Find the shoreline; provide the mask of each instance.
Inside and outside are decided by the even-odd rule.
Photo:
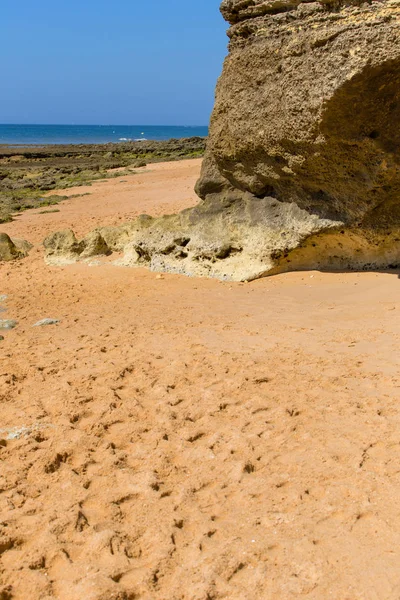
[[[108,149],[116,151],[125,151],[134,149],[139,150],[142,146],[148,150],[150,148],[158,148],[167,152],[172,152],[178,148],[191,148],[194,146],[204,147],[207,140],[207,136],[189,136],[191,137],[171,138],[166,140],[160,139],[148,139],[126,140],[88,143],[82,142],[75,142],[43,143],[38,142],[26,143],[0,143],[0,156],[13,154],[13,149],[26,149],[27,155],[31,149],[43,149],[44,152],[61,151],[65,153],[71,152],[78,148],[85,151],[92,151]]]
[[[141,144],[147,142],[157,144],[167,144],[170,142],[175,142],[198,139],[207,140],[208,136],[191,136],[187,137],[172,137],[167,139],[155,138],[122,139],[117,141],[91,142],[85,142],[81,141],[73,142],[68,142],[64,141],[58,142],[42,142],[38,141],[32,142],[0,143],[0,150],[6,149],[23,148],[29,149],[32,148],[42,148],[47,149],[52,147],[59,148],[78,147],[76,146],[87,147],[91,146],[96,147],[113,146],[118,147],[124,144]]]
[[[49,192],[63,190],[78,186],[90,185],[93,181],[115,177],[113,169],[124,168],[127,175],[148,164],[153,163],[203,157],[207,138],[193,137],[191,138],[171,139],[167,141],[155,141],[125,142],[98,144],[59,144],[12,147],[0,144],[0,224],[12,220],[15,215],[26,209],[46,206],[57,203],[61,200],[58,195],[49,195]]]

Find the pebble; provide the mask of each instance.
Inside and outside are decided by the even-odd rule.
[[[3,341],[4,340],[4,336],[0,335],[0,341]]]
[[[24,426],[23,426],[19,428],[15,427],[10,429],[4,429],[0,430],[1,434],[6,433],[7,435],[4,440],[11,440],[20,439],[21,436],[31,432],[31,429],[28,428]]]
[[[0,302],[3,302],[7,300],[7,295],[3,294],[4,295],[0,295]]]
[[[10,319],[6,319],[4,320],[0,320],[0,329],[7,330],[12,329],[17,326],[18,322],[15,320]]]
[[[46,319],[43,319],[34,324],[33,327],[37,327],[49,325],[57,324],[61,321],[58,319],[44,318]]]

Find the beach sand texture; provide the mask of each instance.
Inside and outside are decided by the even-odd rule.
[[[304,598],[316,600],[393,600],[400,597],[400,380],[399,371],[400,313],[399,273],[290,273],[245,284],[188,278],[114,266],[105,258],[99,267],[80,263],[60,268],[45,266],[41,241],[50,231],[71,227],[79,237],[97,226],[118,224],[144,212],[153,215],[175,212],[198,202],[192,188],[199,174],[200,160],[150,165],[137,174],[97,183],[77,191],[91,195],[62,202],[57,213],[24,212],[16,221],[1,226],[4,232],[36,244],[27,259],[0,264],[1,319],[17,319],[18,327],[4,332],[0,347],[0,516],[0,600],[280,600]],[[31,327],[43,318],[58,319],[59,324]]]

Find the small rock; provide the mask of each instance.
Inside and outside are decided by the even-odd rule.
[[[0,335],[0,341],[3,341],[4,340],[4,336]]]
[[[85,237],[81,242],[83,249],[81,253],[80,258],[85,258],[102,255],[109,255],[112,253],[110,249],[99,231],[94,230]]]
[[[8,296],[6,294],[2,294],[1,296],[0,294],[0,302],[2,302],[6,301]]]
[[[45,246],[47,256],[55,255],[58,256],[79,256],[83,250],[83,244],[77,240],[73,231],[69,229],[64,230],[53,233],[47,236],[43,242],[44,248]]]
[[[33,327],[37,327],[49,325],[57,324],[61,321],[58,319],[44,318],[33,325]]]
[[[6,440],[13,440],[20,439],[21,436],[30,433],[30,429],[24,426],[23,426],[19,428],[16,427],[12,428],[7,431],[6,430],[7,434]]]
[[[0,233],[0,261],[8,261],[16,259],[25,257],[28,253],[32,246],[31,244],[24,240],[11,239],[6,233]]]
[[[6,233],[0,233],[0,260],[5,261],[12,260],[19,257],[20,253],[11,239]]]
[[[4,319],[6,320],[0,320],[0,329],[7,330],[12,329],[16,327],[18,323],[16,320],[8,319]]]
[[[163,279],[163,276],[161,274],[157,274],[156,277],[156,279]]]

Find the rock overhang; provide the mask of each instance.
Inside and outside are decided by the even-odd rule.
[[[229,51],[217,87],[207,151],[196,190],[202,200],[199,205],[178,215],[147,221],[139,220],[120,228],[98,232],[85,242],[77,242],[81,258],[101,249],[125,251],[127,265],[148,266],[154,270],[241,280],[296,269],[379,269],[400,264],[400,130],[392,125],[400,122],[400,5],[399,0],[319,2],[283,0],[223,0],[221,7],[222,14],[231,25]],[[176,243],[177,239],[188,240],[183,249]]]

